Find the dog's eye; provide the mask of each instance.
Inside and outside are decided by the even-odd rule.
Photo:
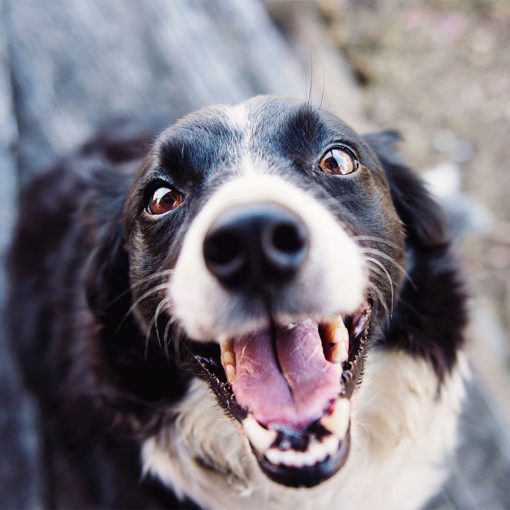
[[[161,215],[178,207],[182,200],[181,194],[175,190],[167,187],[159,187],[153,194],[147,208],[147,212],[152,215]]]
[[[320,161],[320,166],[323,171],[329,174],[336,175],[347,175],[358,169],[358,162],[354,157],[351,152],[347,149],[337,147],[329,150],[323,155]]]

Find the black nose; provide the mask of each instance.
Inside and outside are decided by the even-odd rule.
[[[206,264],[210,272],[227,288],[243,288],[254,286],[281,284],[291,279],[297,272],[305,260],[308,250],[308,231],[300,218],[292,212],[274,204],[259,204],[236,207],[220,215],[208,231],[204,243],[203,251]]]

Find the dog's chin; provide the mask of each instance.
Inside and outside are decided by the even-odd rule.
[[[371,305],[365,301],[356,313],[350,316],[340,316],[334,321],[319,323],[311,319],[299,320],[291,324],[277,325],[225,340],[207,343],[190,342],[193,358],[207,378],[224,409],[242,424],[241,428],[262,471],[274,482],[290,487],[311,487],[319,484],[334,475],[347,461],[350,448],[351,398],[360,377],[371,323]]]
[[[270,462],[265,456],[262,456],[252,447],[253,452],[263,472],[272,480],[277,483],[290,487],[312,487],[317,485],[331,477],[341,469],[347,460],[350,448],[350,427],[343,440],[333,442],[338,444],[335,451],[328,453],[324,459],[308,464],[296,466]]]

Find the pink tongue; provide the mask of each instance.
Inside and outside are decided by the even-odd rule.
[[[329,362],[325,358],[317,323],[309,319],[287,328],[278,328],[276,336],[276,355],[270,333],[265,331],[234,339],[233,344],[236,361],[236,377],[232,387],[238,403],[252,412],[257,420],[264,425],[282,425],[296,429],[302,429],[323,414],[330,400],[336,397],[340,391],[340,365]]]

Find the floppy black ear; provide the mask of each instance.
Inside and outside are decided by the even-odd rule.
[[[91,254],[87,265],[85,279],[86,296],[89,307],[100,322],[111,312],[111,308],[120,300],[125,301],[124,296],[128,288],[129,276],[129,266],[127,254],[124,248],[124,239],[120,221],[110,220],[101,230],[96,239],[96,246]]]
[[[125,243],[122,225],[122,218],[125,199],[128,187],[125,176],[116,175],[115,178],[108,178],[103,174],[95,185],[93,198],[89,204],[87,213],[93,224],[90,229],[94,236],[92,240],[92,250],[86,267],[85,278],[85,287],[87,300],[89,307],[101,323],[107,316],[111,317],[113,309],[129,306],[130,297],[127,291],[129,287],[129,264],[127,252],[124,247]]]
[[[440,380],[456,363],[458,348],[463,344],[464,338],[463,332],[466,321],[466,297],[463,282],[454,259],[451,254],[442,211],[430,196],[422,182],[401,161],[393,148],[399,137],[393,132],[365,135],[366,140],[379,158],[386,174],[397,213],[405,225],[407,236],[406,242],[408,255],[407,274],[402,286],[389,323],[385,325],[382,342],[389,346],[399,348],[428,360],[437,372]]]
[[[389,183],[393,201],[398,214],[406,228],[408,241],[412,244],[425,247],[431,247],[443,245],[447,241],[445,229],[445,219],[440,208],[432,198],[420,179],[404,165],[395,150],[395,145],[400,139],[400,135],[392,131],[365,135],[364,138],[376,154],[382,165]]]
[[[86,297],[90,308],[98,319],[107,315],[111,316],[113,304],[118,303],[120,296],[129,296],[129,268],[128,255],[124,248],[125,242],[122,224],[124,206],[136,167],[146,154],[154,134],[147,131],[138,124],[123,119],[105,124],[96,137],[83,146],[79,155],[80,171],[88,170],[89,188],[89,196],[80,215],[89,223],[88,230],[91,236],[92,249],[86,269],[85,280]]]

